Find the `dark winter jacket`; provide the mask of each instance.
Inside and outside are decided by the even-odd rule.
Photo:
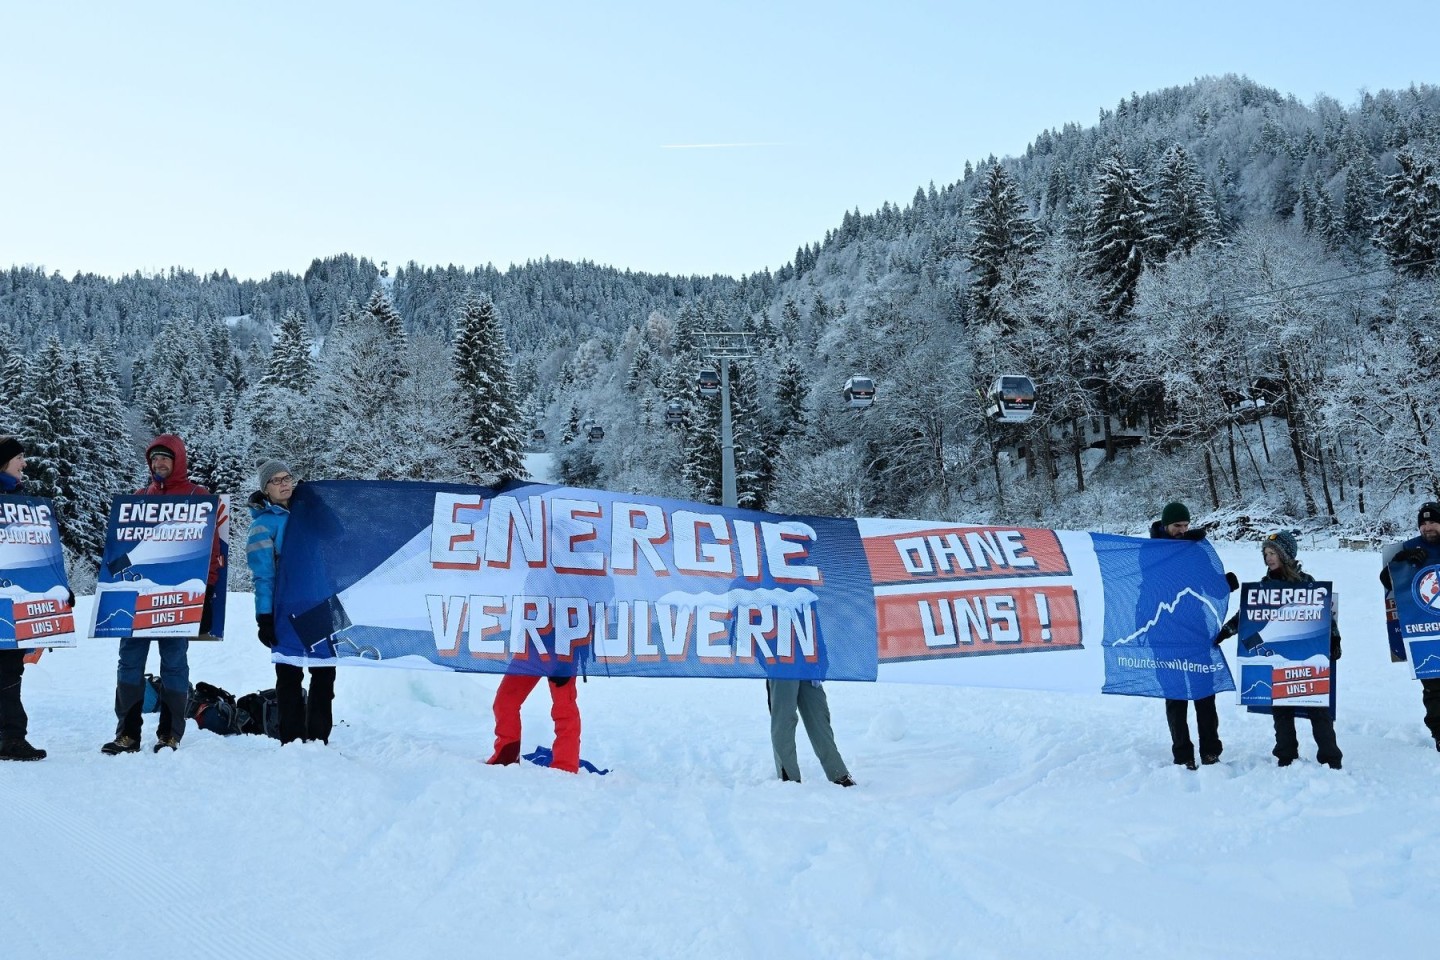
[[[1432,544],[1425,540],[1423,536],[1417,535],[1402,544],[1394,559],[1399,560],[1406,558],[1406,554],[1412,554],[1411,562],[1418,566],[1425,566],[1440,564],[1440,543]],[[1384,565],[1378,577],[1387,590],[1392,589],[1391,577],[1388,565]]]
[[[136,495],[161,496],[206,496],[211,492],[205,487],[191,481],[188,474],[188,456],[183,440],[174,434],[163,434],[156,437],[146,449],[146,462],[148,467],[151,452],[158,447],[163,447],[173,454],[173,468],[171,474],[162,481],[152,475],[148,485],[136,491]],[[218,583],[220,570],[223,564],[219,541],[219,523],[216,525],[216,541],[212,550],[207,582],[212,588]]]
[[[1206,530],[1202,527],[1193,527],[1178,537],[1171,537],[1163,524],[1157,520],[1151,524],[1150,535],[1151,539],[1164,539],[1190,541],[1199,541],[1206,538]]]
[[[273,613],[274,591],[289,513],[287,509],[269,501],[261,491],[257,491],[248,499],[252,519],[247,542],[247,560],[254,580],[255,610],[257,615]]]

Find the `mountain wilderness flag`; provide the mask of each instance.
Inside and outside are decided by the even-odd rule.
[[[91,637],[197,637],[200,633],[212,550],[222,550],[221,578],[215,589],[211,636],[223,636],[224,600],[228,566],[222,562],[227,551],[228,517],[226,498],[211,496],[160,496],[128,495],[114,497],[101,565],[98,571]]]
[[[75,646],[77,639],[58,528],[52,503],[47,499],[22,496],[0,497],[0,649],[26,649]]]
[[[498,488],[392,481],[315,481],[296,488],[276,588],[276,661],[302,665],[337,662],[464,672],[902,681],[1167,695],[1176,688],[1195,697],[1234,687],[1211,642],[1226,613],[1228,590],[1214,550],[1204,543],[1162,543],[1041,529],[783,515],[593,490],[516,482]],[[1104,652],[1111,637],[1130,654],[1108,663]]]

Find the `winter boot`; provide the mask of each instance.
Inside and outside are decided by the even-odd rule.
[[[105,744],[101,748],[103,754],[110,755],[118,755],[124,753],[137,753],[140,748],[139,738],[120,733],[114,740]]]
[[[0,760],[19,761],[32,761],[44,759],[47,755],[46,750],[34,748],[24,737],[19,737],[0,741]]]
[[[160,736],[152,747],[153,753],[160,753],[163,749],[168,748],[173,751],[177,750],[179,745],[180,738],[172,736]]]
[[[490,765],[509,765],[519,763],[521,744],[517,741],[507,743],[497,748],[492,756],[486,763]]]

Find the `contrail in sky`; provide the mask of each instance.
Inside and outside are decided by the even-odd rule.
[[[734,143],[702,143],[680,144],[662,144],[660,149],[712,149],[780,146],[784,144],[777,142],[738,142]]]

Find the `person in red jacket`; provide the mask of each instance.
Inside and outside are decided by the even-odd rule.
[[[188,639],[183,637],[128,637],[120,640],[115,703],[117,726],[115,739],[103,745],[101,750],[108,755],[137,752],[140,746],[146,663],[151,643],[159,646],[162,695],[159,726],[154,750],[177,749],[185,730],[187,701],[189,696]],[[174,434],[164,434],[155,438],[146,451],[151,483],[136,491],[136,495],[157,496],[209,495],[208,489],[189,480],[186,448],[182,440]],[[223,561],[217,544],[212,552],[200,630],[201,635],[209,633],[213,595]]]

